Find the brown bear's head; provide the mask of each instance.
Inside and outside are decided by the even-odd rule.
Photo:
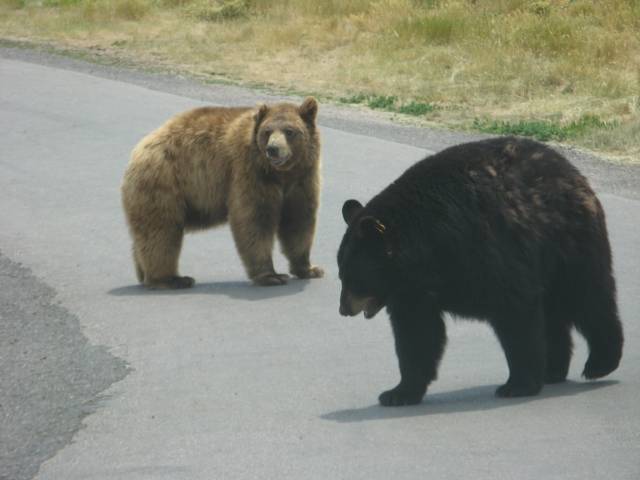
[[[288,103],[282,103],[268,106],[260,105],[255,115],[255,136],[258,149],[271,167],[281,171],[288,170],[297,165],[313,162],[317,155],[318,137],[315,123],[318,105],[314,98],[309,97],[304,100],[300,106]]]

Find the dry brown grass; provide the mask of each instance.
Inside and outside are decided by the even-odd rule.
[[[395,96],[400,104],[411,101],[436,106],[420,118],[452,126],[469,126],[476,117],[506,121],[543,120],[561,125],[592,115],[610,124],[610,128],[583,131],[571,142],[631,158],[640,156],[640,0],[610,0],[601,3],[590,0],[449,0],[183,0],[0,0],[0,37],[28,39],[84,48],[95,47],[145,63],[160,63],[200,74],[212,74],[237,81],[315,94],[334,99]]]

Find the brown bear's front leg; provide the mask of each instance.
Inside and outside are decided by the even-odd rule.
[[[236,196],[229,204],[229,221],[237,249],[248,275],[254,283],[265,286],[284,285],[288,279],[288,275],[275,273],[272,258],[272,253],[275,234],[279,222],[282,197],[280,191],[261,189],[248,193]]]
[[[310,252],[315,234],[316,218],[318,203],[318,187],[310,182],[299,185],[285,198],[279,225],[278,234],[283,253],[289,261],[291,273],[300,278],[321,278],[325,273],[321,267],[310,265]]]

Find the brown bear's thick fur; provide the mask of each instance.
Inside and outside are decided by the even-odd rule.
[[[193,278],[178,275],[178,260],[184,232],[216,226],[228,221],[239,253],[249,277],[259,285],[278,285],[286,282],[287,275],[275,273],[272,260],[274,238],[277,233],[284,254],[289,260],[290,272],[300,278],[322,277],[323,270],[310,264],[310,253],[315,229],[320,187],[320,141],[315,121],[318,106],[314,98],[306,98],[300,106],[284,103],[254,108],[228,108],[206,107],[188,111],[173,118],[140,141],[133,151],[122,185],[122,200],[133,242],[133,256],[138,278],[146,286],[157,288],[185,288],[193,285]]]

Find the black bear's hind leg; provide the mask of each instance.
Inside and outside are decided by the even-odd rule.
[[[395,406],[410,405],[420,403],[430,382],[437,378],[437,370],[446,342],[446,335],[444,322],[439,312],[431,312],[422,310],[415,305],[411,308],[404,304],[400,309],[389,308],[402,381],[395,387],[380,394],[379,399],[380,404],[384,406]]]
[[[619,318],[616,297],[616,285],[612,270],[610,245],[608,241],[604,215],[597,200],[598,213],[594,218],[594,223],[591,237],[583,238],[583,251],[575,253],[580,256],[575,259],[570,272],[571,294],[575,311],[574,319],[576,328],[585,338],[589,347],[589,356],[584,368],[583,375],[586,379],[600,378],[614,371],[618,366],[622,356],[624,340],[623,328]]]
[[[497,319],[493,323],[494,328],[505,353],[509,368],[510,375],[506,383],[498,388],[495,393],[497,397],[519,397],[536,395],[542,390],[545,368],[545,345],[544,320],[541,307],[539,303],[528,309],[523,308]]]
[[[617,307],[615,299],[615,288],[611,279],[611,286],[607,285],[585,302],[583,312],[576,320],[576,327],[584,335],[589,347],[589,356],[584,368],[583,375],[586,379],[593,379],[603,377],[615,370],[618,366],[622,355],[623,341],[623,335],[622,326],[618,316]]]
[[[546,316],[546,362],[545,383],[550,384],[564,382],[567,376],[570,364],[572,353],[571,324],[567,323],[565,319],[559,317],[551,311]]]

